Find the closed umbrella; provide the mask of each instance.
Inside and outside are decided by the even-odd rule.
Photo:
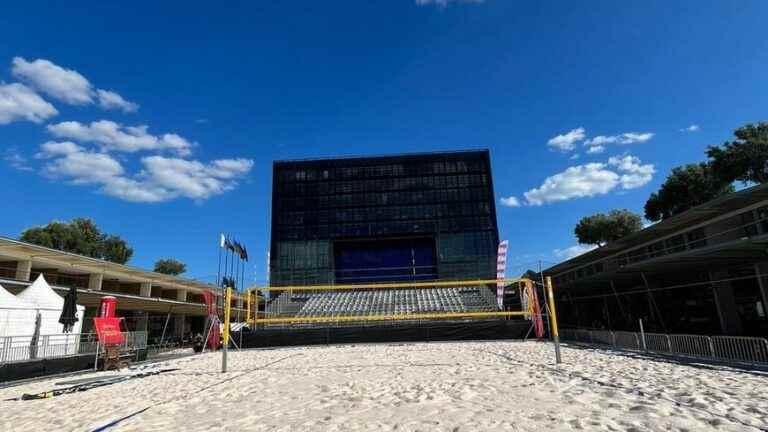
[[[74,324],[78,321],[77,312],[77,292],[76,287],[72,286],[64,299],[64,304],[61,315],[59,319],[59,323],[63,324],[63,332],[68,333],[72,331]]]

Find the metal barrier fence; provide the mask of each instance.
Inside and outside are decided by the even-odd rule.
[[[63,334],[42,335],[38,337],[37,343],[33,343],[33,336],[8,336],[0,337],[0,364],[47,358],[54,358],[85,354],[96,354],[98,342],[96,333],[67,333]],[[147,332],[126,332],[124,344],[120,347],[125,350],[133,350],[147,348]]]
[[[739,363],[757,364],[768,365],[768,342],[765,338],[732,336],[711,336],[680,334],[637,333],[633,332],[577,329],[562,329],[559,334],[564,341],[572,341],[581,343],[605,345],[625,349],[688,357]]]

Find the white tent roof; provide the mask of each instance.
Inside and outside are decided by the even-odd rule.
[[[28,287],[18,294],[17,298],[31,304],[33,308],[42,309],[48,309],[59,310],[63,309],[64,303],[64,299],[55,292],[46,281],[42,274],[40,274],[33,284]]]
[[[0,309],[33,309],[33,306],[26,302],[18,298],[14,295],[8,291],[0,284]]]

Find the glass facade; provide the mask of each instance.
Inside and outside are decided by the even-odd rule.
[[[440,279],[495,278],[496,251],[498,238],[489,151],[458,152],[381,157],[274,162],[273,179],[270,280],[272,285],[349,283],[356,280],[350,269],[335,269],[339,263],[349,263],[362,275],[360,283],[379,277],[372,268],[362,268],[360,262],[371,262],[372,258],[358,259],[339,247],[356,241],[364,241],[369,255],[377,248],[372,243],[381,242],[380,249],[396,256],[401,264],[403,251],[391,252],[399,244],[410,244],[413,261],[406,271],[394,277],[433,275]],[[393,277],[391,265],[381,276]],[[424,244],[434,245],[432,254]]]

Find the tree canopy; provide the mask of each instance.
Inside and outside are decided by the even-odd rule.
[[[646,220],[658,221],[678,214],[693,207],[704,203],[726,193],[732,192],[734,189],[731,182],[719,175],[716,175],[712,165],[708,163],[698,163],[674,168],[660,188],[658,192],[652,193],[644,207]]]
[[[583,244],[591,244],[601,246],[642,229],[642,218],[638,215],[628,210],[624,209],[622,210],[613,210],[607,214],[599,213],[582,218],[574,229],[575,234],[579,242]]]
[[[157,261],[154,266],[154,272],[161,273],[175,276],[186,272],[186,264],[175,259],[168,258],[166,259],[161,259]]]
[[[42,227],[29,228],[21,234],[20,240],[26,242],[63,251],[123,264],[129,261],[133,253],[133,249],[119,236],[104,234],[91,219],[83,218],[77,218],[67,222],[54,221]]]
[[[729,183],[736,181],[747,183],[751,182],[761,184],[768,181],[768,123],[763,122],[756,125],[748,124],[734,131],[735,141],[726,142],[721,146],[708,146],[707,153],[714,173],[723,181]]]

